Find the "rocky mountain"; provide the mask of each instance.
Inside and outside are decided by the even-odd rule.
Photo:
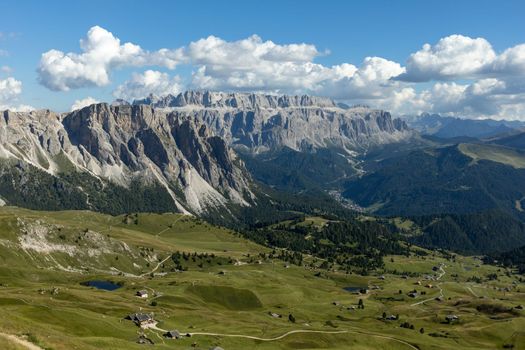
[[[253,184],[253,178],[275,189],[301,190],[301,186],[313,188],[317,182],[329,183],[336,178],[343,179],[358,172],[356,157],[374,147],[408,140],[414,135],[401,120],[393,119],[388,112],[371,109],[365,106],[349,107],[325,98],[309,96],[281,96],[241,93],[220,93],[189,91],[175,96],[151,97],[131,103],[119,99],[111,104],[100,103],[67,113],[55,113],[46,109],[27,113],[3,111],[0,120],[0,202],[35,209],[89,209],[112,213],[124,213],[136,211],[179,211],[224,218],[238,214],[241,210],[257,204],[256,194],[261,192]],[[304,178],[292,189],[288,180],[295,175],[292,171],[304,173]],[[267,180],[284,184],[276,187]]]
[[[110,212],[126,212],[132,210],[164,211],[173,210],[196,213],[219,209],[231,204],[248,205],[253,196],[250,191],[250,179],[236,155],[220,137],[214,136],[208,127],[191,118],[175,113],[157,110],[147,105],[110,105],[102,103],[64,114],[59,114],[46,110],[23,113],[4,111],[0,120],[0,199],[10,204],[47,209],[92,209]],[[43,192],[45,199],[35,201]]]
[[[454,117],[442,116],[438,114],[431,114],[425,113],[418,116],[406,117],[405,118],[409,126],[415,129],[423,134],[430,135],[446,139],[464,137],[485,138],[507,133],[521,128],[525,128],[525,123],[517,121],[502,121],[487,119],[479,120],[465,119]]]
[[[390,113],[361,106],[353,108],[341,105],[327,98],[308,96],[281,96],[247,93],[231,93],[188,91],[175,96],[171,95],[160,98],[152,96],[145,99],[133,101],[134,105],[146,105],[169,110],[176,115],[197,120],[207,125],[217,135],[225,139],[231,146],[240,151],[254,154],[284,148],[300,151],[310,151],[322,148],[336,148],[347,152],[362,151],[374,146],[395,142],[409,138],[412,134],[405,122],[391,117]]]

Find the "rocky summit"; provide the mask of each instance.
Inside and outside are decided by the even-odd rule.
[[[343,108],[330,99],[310,96],[280,96],[240,93],[218,93],[189,91],[176,96],[152,97],[129,104],[121,100],[112,104],[100,103],[67,113],[56,113],[46,110],[23,113],[4,111],[0,120],[0,199],[9,204],[39,208],[31,194],[45,188],[46,207],[54,209],[91,209],[114,213],[130,212],[134,210],[175,211],[197,214],[213,211],[228,215],[230,206],[249,206],[256,202],[251,177],[235,151],[256,154],[285,147],[306,153],[319,148],[335,148],[351,154],[373,146],[395,142],[410,137],[411,133],[404,122],[392,118],[388,112],[361,107]]]
[[[159,108],[167,109],[178,115],[198,120],[207,125],[218,135],[222,137],[233,147],[239,150],[255,153],[286,147],[296,150],[309,150],[317,148],[334,147],[350,151],[361,151],[373,146],[399,141],[410,137],[412,133],[404,121],[392,118],[389,112],[373,109],[363,106],[345,108],[328,98],[309,96],[282,96],[248,93],[232,93],[188,91],[175,96],[171,95],[160,98],[152,96],[145,99],[133,101],[134,106],[144,104]]]
[[[207,127],[194,120],[172,113],[156,112],[151,106],[110,106],[102,102],[67,114],[58,114],[47,110],[25,113],[4,112],[0,122],[0,156],[4,175],[13,174],[13,168],[17,170],[11,186],[5,183],[1,195],[9,202],[17,201],[8,195],[23,191],[28,180],[26,170],[59,178],[67,178],[72,172],[84,174],[103,182],[109,182],[125,188],[136,182],[163,188],[171,197],[178,211],[199,213],[211,207],[221,207],[230,202],[248,206],[251,194],[249,188],[249,176],[243,174],[242,165],[236,165],[236,156],[220,137],[214,136]],[[88,208],[90,193],[86,193],[85,203]]]

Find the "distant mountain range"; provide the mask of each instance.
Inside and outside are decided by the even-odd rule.
[[[442,138],[452,138],[463,137],[486,138],[505,134],[516,130],[525,129],[525,122],[515,121],[508,121],[502,120],[500,121],[488,119],[478,120],[444,116],[437,114],[423,114],[419,116],[406,116],[403,118],[407,123],[411,127],[425,135],[430,135]]]
[[[308,151],[325,148],[337,148],[345,151],[362,151],[372,146],[386,144],[409,138],[412,134],[404,121],[390,117],[390,113],[365,107],[343,108],[333,100],[327,98],[308,96],[280,96],[259,94],[188,91],[175,96],[170,95],[160,98],[151,97],[133,102],[134,105],[146,105],[167,110],[177,115],[193,119],[207,125],[216,135],[221,137],[230,145],[240,152],[257,153],[277,150],[285,147],[299,151]]]

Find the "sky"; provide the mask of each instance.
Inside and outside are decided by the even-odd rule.
[[[17,1],[0,2],[0,109],[25,110],[40,108],[66,111],[99,101],[110,102],[117,98],[131,100],[150,95],[175,94],[188,89],[220,91],[262,92],[276,94],[310,94],[330,97],[348,104],[365,104],[390,111],[395,115],[431,112],[470,118],[525,119],[525,1],[409,1],[291,1],[107,1]]]

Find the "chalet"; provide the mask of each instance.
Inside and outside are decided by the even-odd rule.
[[[459,316],[451,314],[452,315],[447,315],[445,318],[448,323],[453,323],[451,322],[457,321],[459,320]]]
[[[444,299],[442,296],[439,296],[434,299],[437,301],[442,302]]]
[[[141,327],[149,325],[156,323],[156,322],[151,315],[143,313],[134,313],[136,314],[131,314],[126,318],[134,322],[139,326]]]
[[[381,280],[385,280],[385,276],[384,275],[380,275],[382,276],[379,276],[380,281]]]
[[[384,319],[388,320],[392,320],[391,321],[397,320],[397,316],[393,315],[390,315],[388,316]]]
[[[433,285],[432,284],[428,284],[424,286],[427,288],[428,288],[432,289],[433,287]]]
[[[277,313],[271,312],[269,312],[269,314],[271,317],[278,318],[282,318],[282,315],[281,315]]]
[[[409,297],[413,298],[417,298],[418,296],[419,295],[417,291],[411,291],[413,292],[409,292],[408,295]]]
[[[413,284],[417,285],[421,285],[422,284],[421,281],[418,281]]]
[[[165,338],[175,339],[179,339],[181,336],[180,332],[177,330],[171,330],[173,331],[169,331],[166,333],[164,335]]]
[[[142,298],[146,298],[148,297],[148,293],[147,290],[140,290],[136,292],[136,296]]]

